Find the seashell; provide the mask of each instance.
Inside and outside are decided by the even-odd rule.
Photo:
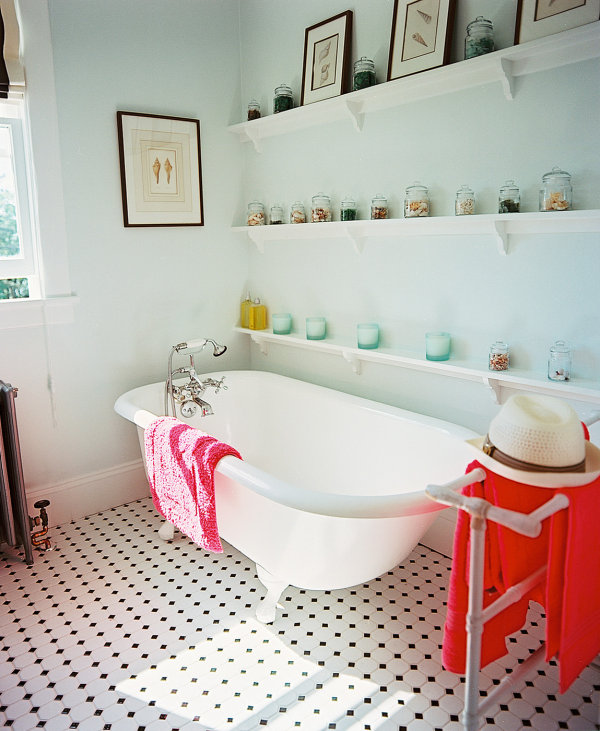
[[[329,53],[331,46],[331,41],[329,41],[325,47],[325,48],[320,51],[318,61],[321,62]]]
[[[152,165],[152,169],[154,173],[156,180],[157,185],[159,182],[159,176],[161,165],[157,157]]]
[[[432,21],[432,16],[420,10],[417,10],[418,14],[422,17],[425,23],[428,24]],[[551,0],[551,4],[554,0]]]
[[[320,81],[323,82],[327,80],[329,76],[329,69],[331,65],[331,63],[327,63],[321,67],[321,74]]]
[[[168,158],[166,158],[165,161],[164,166],[167,178],[167,185],[168,183],[169,185],[170,181],[171,172],[173,168]]]
[[[428,48],[428,45],[421,35],[417,32],[416,32],[412,34],[412,39]]]

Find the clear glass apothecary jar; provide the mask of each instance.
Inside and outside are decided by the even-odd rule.
[[[405,218],[414,217],[424,217],[429,216],[430,210],[430,204],[428,191],[427,187],[417,181],[407,188],[404,205],[404,214]]]
[[[271,205],[270,214],[270,225],[278,225],[283,224],[283,217],[284,215],[282,206],[278,204]]]
[[[371,214],[370,216],[372,220],[383,219],[388,219],[388,202],[386,197],[381,194],[377,194],[372,198],[371,203]]]
[[[376,76],[374,62],[366,57],[362,57],[354,63],[353,72],[353,90],[355,91],[372,86],[376,84]]]
[[[317,193],[312,199],[311,218],[312,222],[329,222],[332,220],[331,209],[331,198],[327,195],[323,193]]]
[[[253,201],[248,204],[247,219],[247,226],[265,225],[265,215],[264,206],[261,202],[257,201]]]
[[[475,199],[473,190],[467,185],[463,185],[457,190],[455,202],[455,215],[474,215],[474,207]]]
[[[256,100],[252,99],[248,104],[247,117],[248,121],[252,121],[261,117],[260,106]]]
[[[566,381],[570,380],[572,360],[572,352],[570,347],[562,340],[558,340],[550,347],[548,363],[548,379],[556,381]]]
[[[486,19],[479,15],[476,19],[467,25],[465,41],[465,59],[469,59],[478,56],[486,54],[494,51],[494,47],[493,26],[491,21]]]
[[[340,213],[340,221],[351,221],[356,220],[357,216],[357,209],[355,200],[352,197],[348,196],[341,202]]]
[[[499,213],[511,213],[520,212],[520,191],[515,181],[511,179],[506,181],[500,189],[499,194],[499,205],[498,209]]]
[[[508,370],[509,366],[509,347],[507,343],[501,340],[498,340],[490,346],[489,355],[489,370],[498,371]]]
[[[293,107],[293,97],[291,88],[286,84],[283,83],[274,89],[274,94],[273,109],[275,114],[292,109]]]
[[[290,211],[290,223],[295,224],[306,223],[306,216],[304,204],[299,201],[297,201],[291,204]]]
[[[551,171],[543,175],[542,180],[542,188],[540,189],[539,204],[540,211],[557,211],[570,210],[572,205],[572,194],[571,175],[567,172],[555,166]]]

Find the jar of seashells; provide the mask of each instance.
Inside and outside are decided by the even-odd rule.
[[[332,220],[331,209],[331,198],[327,195],[323,193],[319,193],[312,197],[312,222],[329,222]]]
[[[275,88],[274,95],[273,109],[275,114],[292,109],[293,107],[293,97],[291,88],[286,84],[283,83]]]
[[[455,202],[455,215],[470,215],[474,214],[474,192],[467,185],[463,185],[457,190]]]
[[[493,26],[491,21],[486,19],[479,15],[476,19],[467,25],[465,41],[465,59],[469,59],[478,56],[486,54],[494,51],[494,47]]]
[[[301,201],[297,201],[291,204],[290,211],[290,223],[295,224],[306,223],[306,217],[304,205]]]
[[[264,206],[261,202],[257,201],[253,201],[248,204],[247,219],[247,226],[265,225],[265,215]]]
[[[427,187],[417,181],[407,188],[404,205],[404,214],[405,218],[414,217],[424,217],[429,216],[430,210],[429,196]]]
[[[371,203],[371,220],[386,219],[388,218],[388,202],[386,197],[381,194],[377,194],[372,198]]]
[[[555,166],[551,171],[543,175],[539,199],[539,207],[540,211],[559,211],[570,210],[572,203],[572,194],[571,175],[567,172]]]

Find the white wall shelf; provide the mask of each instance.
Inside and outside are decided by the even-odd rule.
[[[470,215],[464,216],[446,216],[402,219],[364,220],[345,222],[315,223],[233,227],[233,231],[246,233],[263,254],[266,241],[342,238],[350,240],[357,253],[363,252],[365,240],[370,237],[437,236],[461,235],[459,236],[488,235],[496,242],[499,252],[505,255],[509,249],[509,235],[515,234],[584,233],[600,233],[600,210],[574,210],[570,211]]]
[[[306,339],[300,334],[281,335],[275,334],[270,330],[257,331],[235,326],[234,332],[248,334],[264,355],[268,355],[270,343],[291,347],[307,349],[322,353],[340,356],[349,364],[355,374],[360,374],[362,363],[369,362],[400,367],[413,370],[424,371],[468,381],[478,382],[489,388],[495,403],[502,403],[505,391],[518,390],[526,390],[579,401],[600,406],[600,382],[580,379],[576,379],[566,382],[552,382],[543,374],[528,371],[513,369],[498,372],[489,370],[486,364],[451,359],[447,361],[430,361],[411,353],[382,348],[366,350],[341,342],[328,339],[318,341]]]
[[[267,138],[348,118],[358,132],[362,130],[365,114],[490,83],[499,83],[507,99],[512,100],[515,95],[515,78],[586,60],[600,56],[600,20],[590,24],[481,56],[392,81],[280,113],[233,125],[227,128],[244,142],[252,142],[256,150],[260,151],[261,141]]]

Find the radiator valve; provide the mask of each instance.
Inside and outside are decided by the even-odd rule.
[[[45,499],[34,502],[34,507],[40,511],[40,515],[33,518],[29,516],[30,530],[32,530],[41,524],[41,529],[34,532],[32,532],[31,538],[33,546],[45,551],[46,550],[51,550],[52,548],[50,540],[47,536],[48,530],[48,516],[45,508],[50,504],[50,501]]]

